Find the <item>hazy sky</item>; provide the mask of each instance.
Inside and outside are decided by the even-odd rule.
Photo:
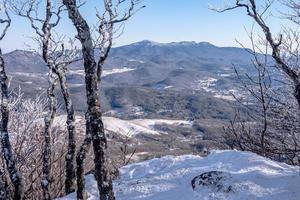
[[[239,46],[235,40],[237,39],[248,46],[249,42],[244,28],[251,28],[252,22],[248,16],[246,16],[245,11],[240,9],[239,10],[223,13],[218,13],[209,9],[209,5],[220,5],[221,0],[144,0],[146,7],[137,13],[130,21],[126,22],[125,32],[120,38],[115,41],[115,46],[118,46],[131,43],[142,40],[150,40],[158,42],[195,41],[199,42],[204,41],[212,43],[218,46]],[[25,44],[32,44],[29,38],[33,33],[27,20],[14,16],[12,25],[6,38],[1,44],[4,51],[10,51],[16,49],[24,49],[28,48]],[[94,7],[101,0],[88,0],[89,3],[80,9],[90,22],[95,21],[94,12]],[[59,29],[68,34],[74,33],[74,29],[66,16]],[[280,30],[281,24],[273,20],[270,25],[276,31]],[[227,2],[234,2],[235,0],[229,1]]]

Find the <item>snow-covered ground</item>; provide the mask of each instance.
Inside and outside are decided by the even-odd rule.
[[[108,70],[103,70],[102,75],[103,77],[113,74],[122,73],[132,71],[136,69],[132,68],[122,67],[124,68],[119,68]]]
[[[215,94],[214,97],[217,98],[226,100],[231,101],[235,101],[235,100],[234,96],[230,95],[225,95]]]
[[[181,126],[192,126],[192,122],[183,120],[175,120],[153,119],[143,119],[127,120],[123,120],[118,118],[112,117],[103,117],[103,120],[106,131],[107,130],[131,137],[138,134],[142,133],[147,134],[152,134],[156,135],[163,134],[167,134],[167,133],[159,131],[155,129],[155,125],[163,124]]]
[[[144,61],[135,59],[128,59],[129,62],[135,62],[142,63],[146,63]]]
[[[109,76],[107,75],[122,73],[132,71],[136,69],[132,68],[122,67],[124,68],[118,68],[107,70],[103,70],[102,75],[102,77]],[[85,75],[84,70],[70,70],[69,73],[72,74],[80,75],[84,76]]]
[[[85,74],[84,70],[71,70],[70,69],[69,74],[74,75],[79,75],[84,76]]]
[[[201,80],[198,80],[198,82],[195,89],[198,90],[202,89],[206,91],[207,92],[211,92],[213,91],[212,87],[215,86],[215,85],[218,80],[214,78],[209,77],[209,78]]]
[[[117,200],[214,200],[300,200],[300,194],[299,186],[300,182],[299,168],[276,162],[270,160],[249,152],[227,151],[213,151],[208,157],[204,158],[192,155],[176,156],[168,156],[126,166],[122,168],[120,178],[114,181],[114,189]],[[212,186],[202,186],[198,185],[193,189],[191,183],[194,177],[206,172],[215,171],[213,170],[224,172],[224,178],[218,181],[223,185],[223,189],[219,189]],[[86,177],[86,188],[89,195],[89,200],[94,200],[99,199],[98,196],[96,182],[91,174]],[[74,193],[60,200],[67,200],[76,199]],[[223,190],[230,187],[230,191]]]
[[[113,117],[103,117],[103,121],[105,129],[128,137],[132,137],[138,134],[155,134],[153,135],[168,134],[165,132],[160,131],[155,128],[155,125],[162,125],[162,124],[178,126],[186,126],[191,127],[193,124],[193,122],[184,120],[177,120],[155,119],[143,119],[125,120]],[[66,121],[67,116],[65,115],[55,116],[54,123],[53,121],[54,126],[64,126]],[[76,120],[77,122],[81,120],[83,118],[80,116],[76,116]],[[41,122],[43,122],[43,119],[41,119]]]
[[[14,75],[24,76],[29,77],[40,78],[47,75],[47,74],[38,73],[34,73],[20,72],[13,72]]]

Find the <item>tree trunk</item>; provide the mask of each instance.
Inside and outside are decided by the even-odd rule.
[[[0,51],[0,66],[1,88],[1,114],[2,114],[0,130],[1,132],[1,138],[2,150],[6,164],[7,169],[9,174],[9,176],[14,186],[14,199],[17,200],[22,198],[22,188],[21,179],[17,171],[15,161],[13,157],[12,147],[11,146],[8,133],[8,128],[7,130],[9,117],[8,102],[7,79],[4,63],[1,50]]]
[[[300,111],[300,83],[296,84],[295,83],[294,94],[295,98],[296,98],[299,109]]]
[[[77,173],[77,199],[82,200],[86,200],[87,198],[85,191],[85,181],[84,174],[85,176],[84,169],[84,162],[86,155],[87,151],[88,152],[92,139],[90,134],[87,134],[85,139],[82,145],[81,146],[76,158],[77,168],[76,175]]]
[[[57,69],[57,75],[58,75],[62,93],[64,98],[65,105],[67,113],[67,119],[66,124],[67,122],[68,136],[68,143],[67,154],[65,158],[66,162],[66,173],[65,186],[65,190],[66,194],[68,194],[74,191],[75,173],[75,153],[76,149],[75,138],[75,117],[73,105],[69,90],[67,84],[66,78],[64,73],[59,70],[61,69]]]
[[[6,191],[7,187],[6,189],[5,175],[3,171],[1,169],[0,172],[0,200],[5,200],[7,199],[7,195]]]
[[[57,78],[55,74],[53,72],[53,68],[49,64],[49,72],[48,76],[49,86],[47,92],[47,93],[49,100],[49,110],[44,120],[45,121],[44,138],[43,160],[42,173],[42,179],[41,183],[43,191],[43,198],[46,200],[50,200],[51,198],[50,191],[50,187],[51,179],[50,181],[51,163],[51,129],[56,113],[57,101],[54,92],[55,87],[57,82]]]
[[[14,186],[14,200],[18,200],[22,199],[23,193],[21,178],[16,168],[16,164],[13,155],[13,153],[9,137],[8,130],[9,111],[8,108],[8,97],[7,78],[5,70],[4,62],[1,50],[0,48],[0,68],[1,96],[1,115],[2,115],[0,127],[1,137],[2,150],[9,176]]]
[[[95,174],[96,179],[99,192],[101,200],[114,200],[113,188],[112,181],[108,173],[106,162],[106,158],[105,153],[107,147],[107,143],[102,120],[102,116],[99,99],[99,94],[97,78],[97,66],[94,55],[93,43],[91,38],[90,29],[87,23],[81,15],[76,4],[76,0],[63,0],[63,2],[68,9],[69,17],[72,21],[78,33],[77,37],[80,41],[82,45],[82,50],[84,62],[85,74],[85,78],[87,101],[88,109],[86,113],[86,126],[87,134],[90,134],[92,138],[94,154]]]

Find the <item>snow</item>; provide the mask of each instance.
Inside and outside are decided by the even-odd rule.
[[[106,131],[107,130],[131,137],[141,133],[148,134],[158,135],[163,134],[167,134],[167,133],[156,130],[155,129],[155,125],[164,124],[170,125],[174,125],[191,126],[192,122],[187,121],[183,120],[174,120],[152,119],[144,119],[124,120],[113,117],[103,117],[103,120]]]
[[[132,68],[122,67],[124,68],[118,68],[107,70],[103,70],[102,73],[102,77],[103,77],[114,74],[122,73],[132,71],[136,69]],[[72,74],[84,76],[85,74],[84,70],[70,70],[69,73]]]
[[[162,124],[178,126],[186,126],[191,127],[193,124],[193,122],[184,120],[176,120],[154,119],[143,119],[125,120],[113,117],[102,117],[104,125],[105,130],[106,130],[120,134],[129,137],[133,137],[139,134],[150,134],[154,135],[167,134],[166,132],[163,132],[155,129],[155,125],[162,125]],[[64,126],[66,122],[67,116],[65,115],[60,115],[55,117],[53,122],[54,126]],[[79,122],[82,118],[83,117],[77,115],[76,117],[76,121]],[[45,119],[40,119],[41,123]]]
[[[45,76],[46,74],[37,73],[33,73],[19,72],[15,72],[12,74],[16,75],[30,77],[32,77],[37,78],[35,77],[39,78]]]
[[[27,81],[22,83],[26,84],[32,84],[34,82],[30,81]]]
[[[132,71],[136,69],[132,68],[123,67],[123,68],[107,70],[103,70],[102,75],[102,77],[109,76],[107,75],[122,73]]]
[[[232,75],[230,74],[218,74],[222,77],[230,77]]]
[[[234,89],[230,89],[228,90],[224,90],[219,92],[215,92],[214,97],[221,99],[232,101],[236,101],[236,97],[238,98],[242,98],[246,96],[244,92],[242,91],[241,91]]]
[[[217,98],[231,101],[235,101],[236,99],[231,95],[225,95],[215,94],[214,97]]]
[[[79,75],[84,76],[85,75],[85,71],[83,70],[71,70],[70,69],[69,74],[74,75]]]
[[[164,89],[169,89],[175,87],[173,86],[165,86]]]
[[[191,126],[192,124],[192,122],[184,120],[174,120],[158,119],[135,119],[130,121],[132,122],[139,125],[144,126],[142,127],[154,128],[155,125],[163,124],[172,125],[180,125]]]
[[[143,64],[141,63],[146,63],[144,61],[135,59],[128,59],[129,62],[137,62]]]
[[[114,181],[114,190],[117,200],[167,200],[171,199],[186,200],[283,200],[296,200],[300,199],[299,182],[300,184],[299,168],[276,162],[249,152],[229,151],[213,151],[209,156],[205,158],[193,155],[173,156],[167,156],[129,165],[122,168],[120,177]],[[232,191],[228,192],[213,189],[208,186],[198,186],[194,191],[191,185],[191,180],[195,177],[205,172],[213,171],[214,170],[222,171],[227,174],[224,184],[232,186]],[[86,186],[89,196],[89,200],[99,199],[96,184],[93,175],[88,175],[86,178]],[[67,200],[76,199],[74,193],[60,199]]]
[[[79,87],[84,86],[84,84],[68,84],[72,87]]]
[[[212,77],[206,79],[200,80],[198,80],[198,86],[195,88],[199,90],[199,88],[200,88],[206,91],[206,92],[210,92],[212,91],[211,87],[215,86],[215,85],[218,80],[214,78],[210,78]]]
[[[112,117],[103,117],[103,120],[105,129],[110,131],[131,137],[140,133],[145,133],[150,134],[159,135],[159,132],[152,130],[147,127],[141,126],[132,122],[129,120],[124,120]]]
[[[138,106],[128,106],[128,110],[133,113],[134,113],[135,116],[139,116],[144,114],[144,109],[142,107]]]
[[[59,115],[55,117],[53,121],[53,125],[59,127],[64,127],[66,125],[67,115]],[[83,118],[82,116],[76,115],[75,118],[75,123],[79,123]],[[41,118],[43,119],[38,119],[42,121],[45,119]]]
[[[163,46],[164,44],[152,41],[146,40],[142,40],[144,41],[137,42],[130,45],[137,46],[141,45],[154,46]]]
[[[164,43],[160,43],[152,41],[146,40],[142,40],[144,41],[137,42],[130,45],[140,46],[138,45],[149,46],[159,46],[157,47],[166,46],[185,46],[196,45],[200,45],[213,46],[213,45],[207,42],[200,42],[198,43],[194,41],[186,41],[176,42]]]

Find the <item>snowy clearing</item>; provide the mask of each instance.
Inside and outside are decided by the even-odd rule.
[[[176,156],[168,156],[126,166],[121,169],[121,175],[119,179],[114,181],[114,189],[117,200],[168,200],[172,199],[181,200],[278,200],[300,200],[299,181],[300,183],[299,168],[276,162],[270,160],[249,152],[227,151],[213,151],[208,157],[204,158],[192,155]],[[218,181],[223,183],[222,187],[226,187],[230,186],[230,191],[225,191],[209,186],[198,185],[194,190],[190,182],[197,176],[203,173],[216,170],[223,172],[227,177]],[[88,200],[94,200],[98,199],[97,188],[93,175],[88,175],[86,178],[86,186],[89,196]],[[76,199],[74,193],[60,200],[67,200]]]
[[[103,117],[103,121],[105,129],[109,131],[117,133],[128,137],[132,137],[138,134],[150,134],[154,135],[167,134],[166,132],[163,132],[155,129],[155,125],[162,125],[162,124],[178,126],[187,126],[191,127],[193,123],[194,122],[182,120],[176,120],[154,119],[143,119],[125,120],[113,117]],[[54,123],[53,121],[54,126],[63,126],[65,125],[67,116],[65,115],[55,116]],[[76,116],[76,120],[77,122],[84,118],[80,117],[82,116]],[[43,119],[41,119],[41,122],[43,122]]]
[[[129,62],[135,62],[142,63],[146,63],[144,61],[135,59],[128,59]]]
[[[118,68],[107,70],[103,70],[102,73],[102,77],[103,77],[113,74],[122,73],[132,71],[136,69],[132,68],[122,67],[124,68]],[[70,69],[69,74],[74,75],[79,75],[84,76],[85,74],[84,70],[71,70]]]
[[[85,74],[84,70],[69,70],[69,72],[68,73],[72,75],[79,75],[84,76]]]
[[[124,68],[115,69],[107,70],[103,70],[102,74],[102,78],[103,77],[113,74],[122,73],[132,71],[136,69],[132,68],[122,67]]]
[[[164,89],[169,89],[175,87],[173,86],[168,85],[170,86],[165,86]]]
[[[226,100],[231,101],[235,101],[236,99],[231,95],[225,95],[215,94],[214,97],[217,98]]]
[[[218,74],[222,77],[230,77],[232,75],[230,74]]]
[[[174,120],[152,119],[142,119],[128,120],[124,120],[113,117],[103,117],[103,118],[105,129],[114,132],[131,137],[135,135],[143,133],[146,134],[152,134],[156,135],[163,134],[167,134],[167,133],[159,131],[155,129],[155,125],[164,124],[170,125],[174,125],[191,126],[192,122],[187,121],[183,120]]]
[[[46,74],[38,73],[34,73],[20,72],[13,72],[13,75],[16,75],[29,77],[40,78],[46,76]]]
[[[211,92],[214,90],[211,87],[215,86],[217,81],[218,81],[217,79],[213,78],[209,77],[211,78],[209,78],[202,80],[198,80],[197,85],[196,83],[196,88],[194,89],[199,90],[201,90],[202,89],[206,91],[207,92]]]

